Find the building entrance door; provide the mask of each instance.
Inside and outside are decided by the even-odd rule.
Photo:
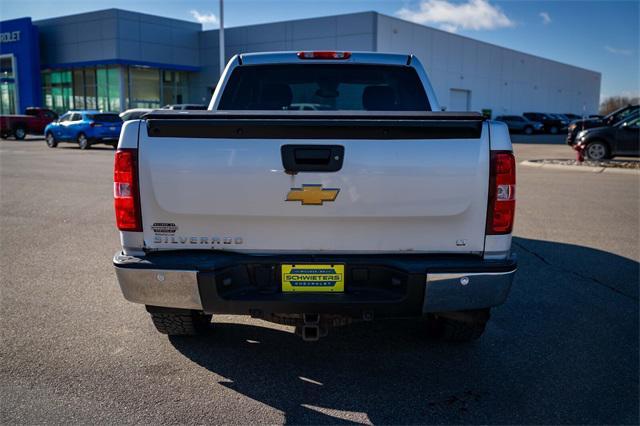
[[[0,114],[4,115],[9,114],[16,114],[18,107],[16,100],[16,84],[15,61],[13,55],[2,55],[0,58]]]
[[[467,90],[459,89],[450,89],[449,111],[470,111],[470,101],[471,91]]]

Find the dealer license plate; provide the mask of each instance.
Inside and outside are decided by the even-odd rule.
[[[282,272],[282,292],[344,292],[344,264],[283,264],[281,268]]]

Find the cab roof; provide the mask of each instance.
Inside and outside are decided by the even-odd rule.
[[[303,51],[265,52],[255,53],[245,53],[238,55],[239,64],[244,65],[283,63],[323,63],[327,62],[332,63],[350,63],[369,64],[392,65],[408,65],[412,62],[413,55],[405,54],[387,53],[369,52],[329,51],[305,50]],[[314,58],[312,53],[334,53],[341,54],[347,57],[339,58]],[[307,53],[309,57],[300,57]]]

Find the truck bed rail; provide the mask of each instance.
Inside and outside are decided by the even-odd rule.
[[[330,112],[322,111],[194,111],[178,113],[174,111],[153,111],[145,116],[149,136],[168,138],[211,138],[242,139],[264,138],[293,139],[461,139],[478,139],[481,134],[484,117],[478,113],[468,112],[405,112],[391,111],[387,112],[347,111]]]

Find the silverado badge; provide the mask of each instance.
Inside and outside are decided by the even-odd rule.
[[[286,201],[300,201],[302,205],[323,205],[323,202],[327,201],[327,202],[335,200],[340,190],[338,189],[323,189],[321,185],[312,184],[308,185],[303,184],[301,188],[292,188],[287,195]]]

